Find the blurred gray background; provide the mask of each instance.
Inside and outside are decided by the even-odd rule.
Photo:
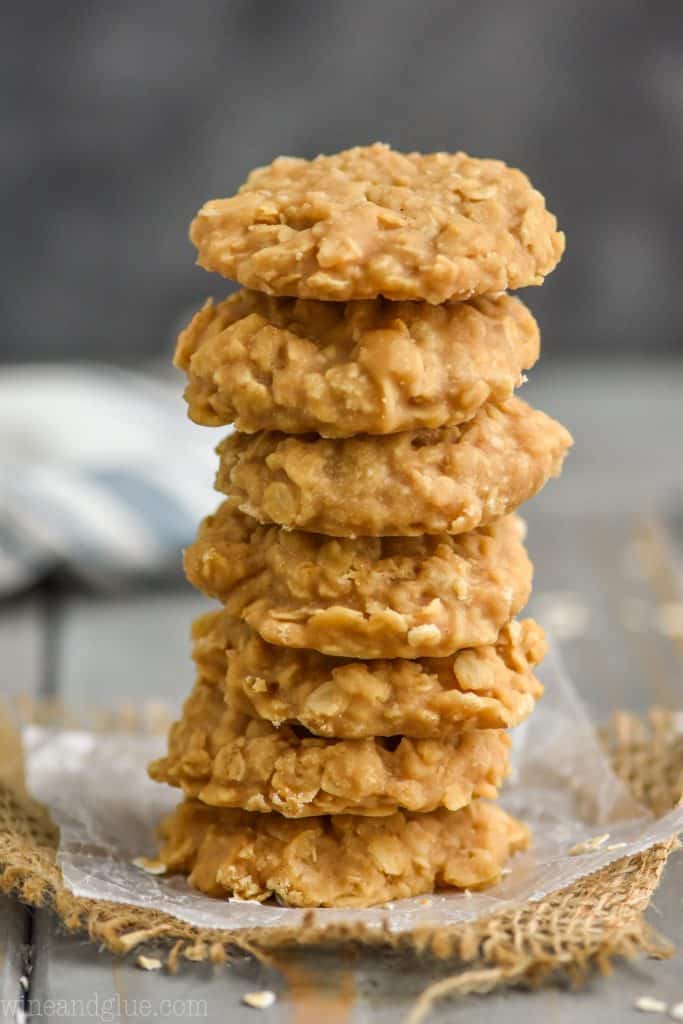
[[[683,6],[680,1],[542,0],[458,2],[443,0],[322,0],[318,2],[204,0],[48,2],[4,3],[0,36],[0,98],[5,132],[0,159],[3,360],[82,358],[124,363],[167,355],[179,324],[206,295],[223,296],[231,285],[194,267],[194,252],[187,240],[187,223],[204,199],[232,193],[250,169],[282,153],[309,156],[379,139],[404,149],[461,149],[521,166],[548,198],[569,238],[565,260],[543,289],[528,289],[525,297],[541,320],[545,353],[612,356],[683,352],[683,291],[680,280],[683,222]]]

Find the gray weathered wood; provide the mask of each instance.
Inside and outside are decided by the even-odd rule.
[[[32,597],[5,603],[0,614],[0,699],[11,699],[20,694],[35,696],[39,690],[44,664],[45,650],[42,608],[38,599]],[[11,898],[0,897],[0,1019],[15,1022],[18,1012],[23,1005],[27,972],[30,962],[31,912]]]
[[[66,601],[63,613],[58,662],[60,699],[72,706],[93,704],[112,705],[122,701],[162,697],[179,705],[189,691],[194,675],[190,655],[190,625],[193,618],[212,607],[210,602],[188,587],[165,593],[152,592],[116,597],[73,597]]]
[[[240,1004],[241,994],[255,989],[272,988],[277,980],[276,975],[250,959],[241,958],[228,968],[215,969],[208,965],[192,965],[191,969],[183,969],[175,976],[144,970],[136,966],[135,959],[120,960],[100,951],[84,938],[64,934],[50,914],[38,913],[35,928],[36,962],[32,977],[31,996],[36,1001],[33,1008],[42,1010],[45,1021],[57,1020],[61,1014],[57,1006],[50,1014],[45,1012],[45,1000],[65,1000],[72,1018],[78,1016],[71,1000],[81,1000],[107,1014],[114,1012],[114,1020],[140,1021],[155,1016],[176,1019],[241,1022],[253,1021],[255,1012]],[[176,1004],[171,1014],[164,1007],[164,1000]],[[270,1014],[265,1020],[281,1021],[288,1018]],[[145,1009],[146,1002],[152,1009],[152,1015]]]
[[[658,604],[636,550],[638,518],[616,513],[612,521],[558,516],[551,520],[533,511],[527,518],[529,527],[528,546],[535,566],[534,591],[525,613],[537,617],[554,637],[580,696],[598,720],[607,719],[614,710],[624,708],[640,712],[655,704],[676,708],[683,702],[680,656],[670,639],[656,632]]]
[[[43,606],[40,597],[32,597],[8,601],[0,605],[0,699],[23,694],[35,695],[41,685],[45,658],[45,638],[43,624]]]
[[[18,1010],[22,1007],[27,981],[22,982],[22,978],[26,979],[27,963],[26,952],[30,936],[30,918],[25,908],[7,897],[0,896],[0,1021],[15,1022]]]

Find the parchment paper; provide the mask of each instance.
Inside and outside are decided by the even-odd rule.
[[[529,720],[513,732],[513,775],[500,800],[506,808],[529,823],[534,831],[533,848],[513,859],[510,873],[496,887],[481,893],[451,893],[408,899],[365,910],[316,910],[317,924],[359,923],[398,932],[428,925],[447,926],[540,898],[628,854],[639,852],[683,829],[683,807],[657,820],[635,802],[613,772],[597,741],[594,729],[554,649],[539,672],[547,691]],[[76,895],[161,910],[195,926],[212,928],[297,927],[305,911],[251,901],[210,899],[189,889],[183,878],[151,875],[132,863],[135,857],[156,855],[155,825],[179,800],[179,792],[149,781],[145,765],[163,752],[163,737],[137,734],[108,734],[30,726],[24,730],[28,786],[35,797],[47,805],[62,834],[58,857],[66,884]],[[577,842],[610,833],[597,849],[574,856],[569,851]]]

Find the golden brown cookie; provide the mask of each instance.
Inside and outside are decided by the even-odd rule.
[[[488,403],[464,425],[375,437],[367,436],[330,440],[311,435],[289,437],[280,433],[231,434],[217,448],[221,458],[215,488],[238,499],[241,510],[261,522],[341,537],[463,533],[505,516],[536,494],[551,477],[558,476],[572,437],[562,425],[514,396],[502,404]]]
[[[458,811],[437,810],[428,814],[397,813],[380,819],[351,815],[293,820],[274,815],[208,807],[197,801],[187,800],[165,819],[160,830],[164,843],[159,856],[169,871],[188,875],[191,886],[213,897],[265,900],[272,896],[290,906],[364,907],[448,887],[475,890],[497,883],[503,866],[512,854],[529,846],[530,830],[498,807],[478,800]]]
[[[400,808],[423,813],[441,806],[455,811],[477,797],[494,797],[508,772],[509,737],[504,730],[470,730],[446,740],[413,740],[403,737],[335,741],[314,737],[299,727],[282,726],[279,730],[267,722],[246,717],[226,704],[222,690],[200,678],[184,705],[182,718],[170,728],[167,755],[150,765],[150,774],[155,780],[182,787],[185,794],[213,806],[235,807],[250,811],[279,813],[291,817],[350,812],[371,815],[388,815]]]
[[[532,567],[523,545],[523,522],[510,515],[491,525],[457,536],[442,535],[414,537],[341,539],[261,525],[239,511],[233,498],[202,522],[197,539],[185,552],[185,568],[189,581],[199,589],[224,603],[229,613],[249,623],[267,642],[288,647],[309,648],[333,655],[357,658],[442,657],[462,648],[494,643],[501,629],[525,605],[531,589]]]
[[[496,160],[473,158],[463,153],[404,154],[379,143],[309,160],[282,157],[252,172],[236,196],[206,202],[191,225],[190,236],[198,250],[198,264],[261,292],[330,301],[383,297],[393,300],[425,300],[433,304],[542,283],[560,259],[566,242],[542,196],[523,173]]]
[[[544,689],[532,671],[545,655],[546,643],[542,628],[532,619],[511,622],[502,629],[496,644],[467,649],[447,658],[356,661],[331,657],[314,651],[288,649],[267,644],[255,632],[222,610],[203,614],[193,625],[194,657],[201,676],[226,692],[228,703],[244,713],[278,725],[299,723],[318,736],[341,739],[404,735],[412,738],[445,739],[464,729],[507,728],[518,724],[530,713]]]
[[[343,437],[361,433],[382,434],[461,423],[471,418],[487,400],[504,401],[523,380],[523,372],[535,363],[539,354],[539,331],[533,316],[520,300],[507,295],[483,296],[470,302],[435,306],[424,303],[391,303],[383,300],[337,303],[271,297],[252,291],[241,291],[215,306],[210,299],[179,336],[174,362],[189,376],[185,394],[191,419],[211,427],[234,422],[240,431],[276,430],[292,434],[312,432],[328,437]]]

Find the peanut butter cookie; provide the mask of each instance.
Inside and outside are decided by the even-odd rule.
[[[533,620],[514,621],[503,627],[495,645],[466,649],[448,658],[359,661],[335,658],[312,651],[288,649],[267,644],[253,630],[221,611],[209,612],[194,621],[194,659],[203,678],[226,691],[228,703],[248,715],[279,725],[299,723],[318,736],[347,739],[402,735],[413,738],[446,739],[465,729],[507,728],[518,724],[530,713],[544,689],[532,671],[546,653],[544,630]]]
[[[186,551],[185,566],[189,582],[205,593],[224,602],[229,613],[246,621],[268,642],[287,647],[309,648],[333,655],[357,658],[442,657],[462,648],[494,643],[503,625],[521,610],[530,594],[532,567],[523,545],[524,523],[510,515],[489,526],[461,535],[342,539],[261,525],[239,511],[235,499],[229,499],[201,524],[197,540]]]
[[[351,815],[290,820],[279,816],[208,807],[198,801],[186,800],[164,821],[160,829],[164,842],[160,857],[169,871],[188,875],[190,885],[210,896],[260,900],[275,896],[284,904],[301,907],[362,907],[431,892],[444,887],[477,890],[498,882],[502,867],[513,853],[529,846],[529,830],[497,806],[477,801],[456,812],[441,810],[417,815],[399,812],[380,819]]]
[[[468,730],[445,741],[410,739],[403,737],[333,740],[314,737],[303,729],[283,725],[279,730],[268,722],[246,717],[226,704],[222,690],[200,679],[184,705],[182,718],[170,728],[167,756],[149,766],[152,779],[181,787],[186,796],[196,797],[206,804],[262,812],[275,811],[289,818],[350,811],[370,815],[387,815],[401,808],[422,813],[442,806],[455,811],[477,797],[494,797],[508,772],[509,737],[504,730]]]
[[[216,306],[209,300],[179,337],[174,362],[189,376],[185,395],[193,421],[212,426],[234,422],[240,431],[276,430],[292,434],[311,432],[327,437],[343,437],[361,433],[382,434],[461,423],[471,418],[488,399],[503,401],[523,382],[523,372],[535,363],[539,354],[539,331],[533,316],[520,300],[507,295],[483,296],[470,302],[436,306],[425,303],[390,303],[383,300],[335,303],[269,297],[253,291],[241,291]]]
[[[324,300],[366,299],[381,296],[393,300],[425,300],[434,304],[541,283],[557,264],[564,250],[564,237],[541,195],[522,172],[495,160],[473,158],[463,153],[404,154],[379,143],[309,160],[282,157],[252,172],[236,196],[206,202],[191,225],[190,236],[198,250],[198,264],[264,293]]]
[[[515,397],[499,405],[489,401],[467,424],[377,437],[364,436],[334,440],[308,435],[293,438],[279,433],[232,434],[219,446],[220,462],[215,488],[238,499],[240,509],[263,523],[273,522],[292,528],[343,537],[464,533],[504,516],[537,493],[551,477],[558,476],[572,437],[561,424]]]

